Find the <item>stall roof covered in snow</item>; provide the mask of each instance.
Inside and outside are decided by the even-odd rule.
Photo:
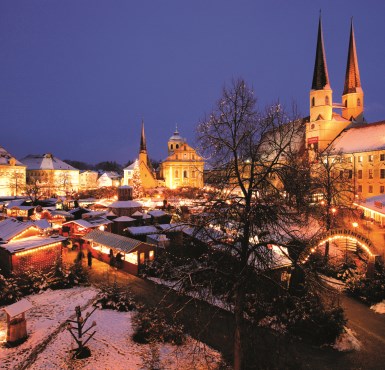
[[[117,201],[112,203],[108,205],[108,208],[141,208],[142,206],[142,204],[136,201],[130,200],[128,201]]]
[[[376,123],[357,125],[352,125],[341,133],[331,144],[332,149],[334,153],[355,153],[379,150],[385,150],[385,121],[381,121]]]
[[[63,225],[67,225],[71,223],[74,223],[82,227],[87,228],[95,228],[99,226],[109,224],[113,222],[103,217],[93,217],[95,218],[83,219],[73,220],[63,223]]]
[[[156,218],[156,217],[160,217],[166,215],[166,213],[162,210],[153,210],[148,212],[149,215]]]
[[[39,225],[34,224],[33,222],[27,221],[28,222],[19,221],[13,218],[9,218],[5,220],[0,222],[0,242],[6,242],[10,240],[17,235],[26,230],[29,228],[35,227],[36,228],[40,228]]]
[[[132,235],[145,235],[154,234],[158,233],[158,229],[154,226],[139,226],[135,227],[128,227],[124,230],[126,230]]]
[[[135,248],[144,243],[143,242],[130,238],[115,234],[99,230],[92,230],[82,238],[86,240],[92,241],[99,244],[128,253],[133,252]]]
[[[366,198],[365,201],[353,203],[356,205],[360,207],[361,208],[366,208],[372,210],[381,214],[385,215],[385,195],[384,194],[380,195]]]
[[[0,245],[0,248],[7,251],[11,253],[15,253],[36,248],[40,247],[45,246],[66,240],[66,238],[59,236],[46,237],[40,236],[34,236],[10,242],[6,244]]]
[[[21,314],[27,311],[32,308],[32,303],[27,299],[23,299],[15,303],[5,307],[2,309],[11,317],[13,317]]]
[[[41,155],[29,155],[25,157],[21,160],[27,167],[28,170],[77,170],[77,169],[66,163],[49,153]]]
[[[135,219],[128,216],[123,216],[116,218],[112,221],[115,222],[129,222],[136,221]]]

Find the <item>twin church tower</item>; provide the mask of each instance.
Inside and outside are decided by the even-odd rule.
[[[307,125],[306,130],[306,139],[307,147],[317,152],[323,152],[328,146],[347,126],[353,123],[361,124],[364,123],[364,94],[361,85],[355,40],[353,22],[351,22],[349,45],[343,94],[341,103],[333,103],[333,92],[330,83],[326,59],[323,36],[321,16],[319,20],[316,54],[312,84],[310,94],[310,121]],[[334,113],[333,109],[341,109],[341,114]]]

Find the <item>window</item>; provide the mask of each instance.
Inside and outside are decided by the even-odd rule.
[[[140,264],[144,264],[145,262],[145,253],[140,253],[139,258],[140,256]]]
[[[178,170],[176,170],[175,173],[175,177],[178,178],[179,177]]]
[[[372,155],[368,155],[368,160],[369,162],[373,162],[374,156]]]
[[[339,175],[340,178],[343,178],[344,171],[342,170],[340,170]]]
[[[373,179],[373,169],[369,169],[368,173],[368,177],[369,179]]]
[[[369,193],[373,193],[373,186],[371,185],[369,185],[369,190],[368,191]]]
[[[358,170],[358,179],[362,179],[362,172],[363,174],[362,170]]]
[[[353,175],[353,171],[352,170],[348,170],[348,178],[351,179],[352,179]]]
[[[326,96],[325,99],[325,105],[330,105],[330,103],[329,96]]]
[[[149,251],[149,260],[152,261],[154,260],[154,251]]]
[[[184,150],[187,150],[186,147],[187,146],[184,146]]]
[[[361,102],[360,98],[357,98],[357,106],[360,107],[361,106]]]
[[[385,179],[385,169],[380,169],[380,177],[381,179]]]
[[[362,191],[362,185],[358,185],[358,192],[361,193]]]
[[[380,154],[380,161],[385,161],[385,154]]]
[[[352,163],[353,161],[353,157],[348,157],[347,161],[348,163]]]
[[[179,147],[179,144],[176,144],[176,149],[180,148]]]
[[[358,162],[361,163],[363,162],[363,156],[358,156]]]
[[[185,171],[184,169],[183,176],[185,178],[189,177],[186,175],[188,174],[186,169]]]
[[[311,106],[314,107],[315,105],[315,98],[313,97],[311,101]]]
[[[347,107],[347,100],[344,101],[344,106]]]
[[[384,193],[385,190],[385,186],[380,186],[380,193]]]

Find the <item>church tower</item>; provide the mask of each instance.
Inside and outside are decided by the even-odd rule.
[[[342,98],[342,114],[343,118],[361,123],[363,123],[364,99],[364,94],[361,86],[356,47],[354,34],[353,21],[351,23],[349,45],[345,79],[344,88]]]
[[[144,122],[142,119],[141,132],[140,144],[139,157],[139,163],[144,163],[148,166],[149,165],[149,161],[147,153],[146,140],[144,126]]]
[[[312,84],[310,95],[310,121],[325,120],[332,120],[332,90],[330,86],[324,46],[322,27],[321,16],[319,20],[316,53]]]

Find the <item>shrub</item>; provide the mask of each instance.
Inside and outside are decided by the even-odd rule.
[[[378,266],[374,274],[373,278],[367,278],[363,275],[360,275],[352,277],[346,281],[346,286],[345,291],[351,296],[358,299],[367,304],[370,305],[380,302],[385,299],[385,274],[384,267]]]
[[[133,318],[133,325],[134,329],[133,340],[138,343],[144,343],[144,344],[156,342],[165,342],[180,345],[184,343],[186,339],[183,329],[183,325],[176,323],[170,324],[166,319],[164,314],[158,311],[152,311],[143,309],[136,313]]]
[[[8,278],[5,278],[4,276],[0,274],[0,306],[7,305],[14,303],[19,300],[22,296],[22,294],[18,286],[16,279],[12,277]]]
[[[132,311],[137,307],[132,295],[131,291],[127,289],[122,289],[117,286],[116,282],[112,285],[103,286],[101,291],[95,304],[100,308],[105,309],[111,309],[123,312]]]

